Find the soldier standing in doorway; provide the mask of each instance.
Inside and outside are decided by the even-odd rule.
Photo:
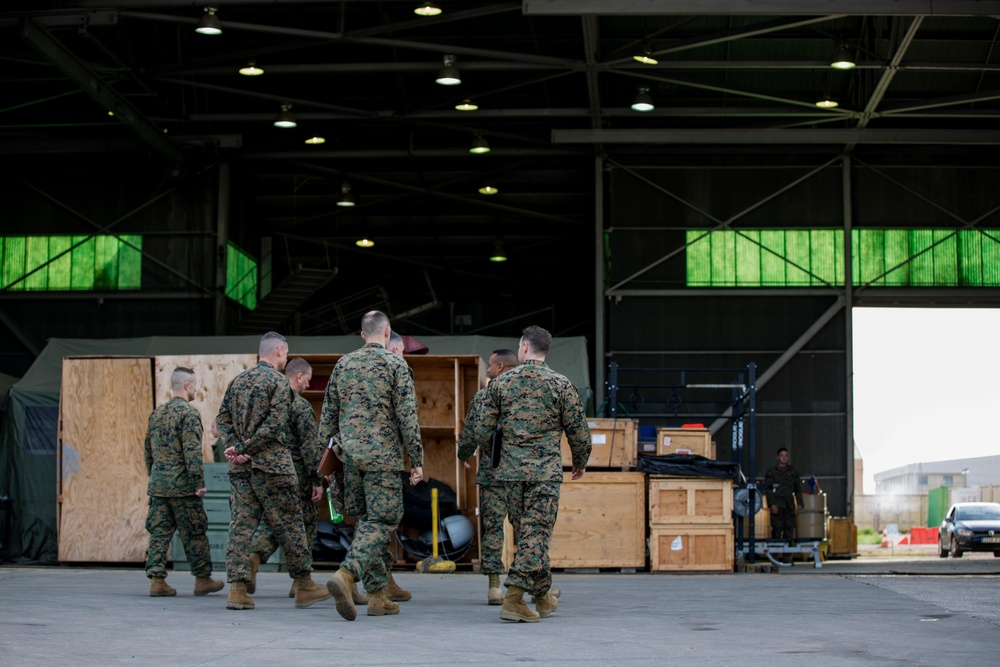
[[[776,465],[768,470],[765,477],[764,488],[771,515],[772,538],[791,541],[794,537],[796,510],[803,510],[803,502],[799,472],[789,463],[790,457],[787,448],[782,447],[777,450]]]

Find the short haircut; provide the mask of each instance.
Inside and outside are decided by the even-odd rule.
[[[789,450],[785,447],[781,447],[777,450],[776,455],[780,455],[783,452],[788,452]]]
[[[381,334],[385,327],[389,326],[389,319],[387,315],[381,311],[373,310],[365,314],[362,319],[362,332],[367,336],[376,336]]]
[[[402,335],[397,332],[393,330],[390,334],[389,342],[390,346],[403,343],[403,339]]]
[[[497,349],[491,353],[490,357],[497,357],[499,362],[503,363],[507,367],[513,367],[518,365],[518,358],[515,351],[508,349]]]
[[[546,330],[536,325],[533,325],[525,328],[522,332],[522,339],[528,342],[530,349],[537,353],[547,353],[551,347],[552,335]]]
[[[310,363],[303,358],[299,357],[296,357],[287,362],[284,373],[285,373],[286,377],[293,378],[299,373],[309,373],[312,368]]]
[[[276,332],[271,331],[264,334],[260,339],[258,355],[262,357],[273,357],[282,346],[287,347],[287,339],[282,335]]]
[[[178,391],[182,389],[185,382],[193,382],[195,379],[195,375],[193,370],[186,367],[178,366],[172,371],[170,383],[172,390]]]

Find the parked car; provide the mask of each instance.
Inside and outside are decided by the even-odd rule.
[[[1000,503],[982,502],[966,502],[953,505],[939,528],[938,547],[938,556],[945,559],[950,553],[953,558],[960,558],[967,551],[992,551],[995,557],[1000,557]]]

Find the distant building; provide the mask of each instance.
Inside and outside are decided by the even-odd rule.
[[[1000,456],[981,457],[911,464],[874,474],[877,494],[926,494],[929,490],[943,486],[950,487],[964,487],[1000,484]]]

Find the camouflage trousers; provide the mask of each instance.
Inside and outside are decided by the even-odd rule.
[[[482,522],[481,553],[482,565],[481,570],[483,574],[501,574],[505,572],[502,560],[502,556],[504,541],[504,521],[507,515],[506,486],[500,483],[496,485],[479,487],[479,509]]]
[[[169,545],[175,531],[179,533],[187,559],[190,563],[192,574],[196,576],[209,576],[212,572],[211,556],[209,542],[206,534],[208,522],[202,499],[196,496],[174,497],[149,496],[147,520],[145,526],[150,535],[146,563],[146,573],[149,578],[167,576],[166,564]]]
[[[296,475],[283,475],[267,474],[255,469],[248,473],[243,471],[229,475],[231,487],[230,505],[232,515],[226,547],[227,580],[231,582],[250,580],[249,558],[254,534],[262,518],[268,523],[284,552],[290,576],[296,578],[308,575],[312,564],[311,549],[306,542],[298,491],[298,481]]]
[[[775,503],[779,512],[770,514],[772,538],[777,539],[789,540],[793,539],[796,526],[796,518],[795,503],[794,498],[790,501],[784,502],[778,499]]]
[[[334,502],[338,510],[345,515],[357,517],[365,513],[365,498],[363,480],[361,475],[346,463],[344,472],[335,473],[337,489],[334,495]],[[391,570],[394,558],[388,540],[382,558],[387,574]]]
[[[374,593],[388,586],[389,568],[392,558],[389,546],[391,535],[403,516],[402,482],[399,472],[367,472],[345,466],[345,509],[349,512],[353,510],[363,510],[357,517],[354,537],[349,550],[341,566],[351,571],[355,578],[362,581],[367,592]]]
[[[505,483],[508,516],[513,528],[516,552],[505,582],[506,587],[519,586],[536,597],[545,595],[551,587],[552,582],[549,555],[549,549],[558,511],[560,482],[539,482],[519,481]]]
[[[319,514],[316,504],[312,502],[311,497],[312,487],[300,490],[299,496],[307,548],[311,551],[316,539]],[[277,551],[279,544],[274,532],[268,522],[262,521],[256,538],[253,544],[251,551],[259,554],[261,562],[265,563]]]

